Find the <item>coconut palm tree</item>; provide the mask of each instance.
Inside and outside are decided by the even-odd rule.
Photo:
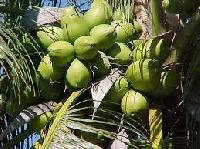
[[[11,1],[2,0],[0,4],[0,11],[3,16],[0,29],[0,63],[1,67],[0,90],[0,142],[0,147],[7,148],[24,148],[24,143],[28,149],[32,144],[31,139],[35,134],[39,134],[40,138],[35,144],[35,148],[116,148],[116,146],[134,148],[171,148],[175,147],[184,148],[188,147],[199,148],[198,138],[199,132],[198,128],[193,131],[192,126],[199,126],[199,121],[198,106],[194,105],[198,102],[198,68],[199,63],[198,54],[199,45],[198,38],[200,20],[198,11],[199,1],[192,7],[188,4],[189,0],[179,1],[179,10],[175,2],[169,1],[150,0],[152,1],[137,0],[133,1],[129,0],[108,0],[114,11],[119,8],[123,11],[124,20],[129,20],[129,16],[133,13],[135,18],[142,26],[142,32],[140,37],[144,42],[150,38],[161,38],[166,40],[171,47],[170,50],[171,54],[163,65],[163,69],[174,67],[179,69],[183,78],[175,95],[171,97],[174,101],[161,100],[163,102],[152,101],[148,116],[144,120],[137,116],[128,117],[120,112],[101,105],[108,104],[115,107],[115,103],[108,103],[102,100],[113,84],[116,77],[120,73],[116,72],[109,75],[110,79],[95,80],[91,86],[75,91],[64,89],[60,100],[55,101],[51,99],[45,101],[40,99],[41,90],[39,89],[40,81],[37,76],[37,71],[39,63],[46,53],[40,45],[35,36],[38,24],[43,25],[38,22],[31,21],[38,13],[42,16],[42,9],[40,9],[44,2],[40,0],[19,1],[9,0]],[[188,125],[181,128],[187,129],[189,133],[189,137],[185,135],[186,131],[180,131],[177,125],[185,122],[184,117]],[[75,5],[81,13],[85,13],[80,8],[81,5],[79,1],[69,1],[69,3]],[[43,127],[35,128],[37,121],[48,121]],[[59,1],[53,0],[48,3],[52,6],[59,6]],[[55,18],[49,15],[50,19],[48,23],[57,23]],[[170,120],[166,117],[173,117],[174,115],[176,120]],[[52,112],[51,116],[47,116],[49,112]],[[58,12],[52,9],[53,13]],[[38,119],[42,114],[43,118]],[[29,6],[39,6],[32,8]],[[36,17],[36,21],[41,21]],[[183,111],[187,108],[187,112]],[[171,14],[178,13],[179,15]]]

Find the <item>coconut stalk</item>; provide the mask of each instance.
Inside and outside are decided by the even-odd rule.
[[[162,127],[162,110],[158,107],[150,107],[149,112],[149,120],[150,132],[150,136],[151,148],[154,149],[158,149],[162,147],[163,138]],[[150,31],[150,37],[157,36],[165,32],[165,24],[164,15],[162,7],[162,1],[160,0],[151,0],[149,1],[149,5],[150,17],[149,15],[150,21],[149,25]]]

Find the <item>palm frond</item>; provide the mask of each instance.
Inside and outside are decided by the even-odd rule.
[[[92,114],[94,109],[92,105],[88,107],[88,101],[91,105],[92,100],[85,100],[79,99],[83,101],[77,103],[72,106],[71,104],[75,102],[82,92],[78,91],[73,93],[66,101],[65,103],[57,114],[53,123],[50,127],[46,137],[45,137],[43,145],[42,143],[42,148],[58,148],[62,144],[69,148],[95,148],[96,143],[92,143],[88,142],[89,140],[84,135],[92,135],[94,140],[98,140],[98,136],[106,137],[106,138],[114,140],[118,138],[118,130],[125,129],[128,133],[135,137],[130,137],[130,142],[123,142],[126,144],[135,148],[138,148],[138,144],[143,145],[141,144],[148,146],[149,143],[147,135],[148,134],[148,130],[140,125],[141,120],[135,117],[124,118],[122,114],[108,109],[100,108],[97,110],[102,114],[93,116],[95,115]],[[110,119],[104,118],[106,114]],[[122,141],[124,140],[119,140]]]
[[[10,29],[6,28],[2,28],[0,32],[0,36],[4,39],[5,42],[1,44],[1,53],[2,58],[0,60],[1,66],[2,66],[4,70],[4,74],[1,75],[7,76],[8,81],[7,84],[4,84],[5,90],[4,94],[6,95],[6,99],[10,99],[15,100],[10,96],[14,95],[14,97],[19,99],[19,104],[20,102],[20,95],[21,90],[19,89],[25,86],[30,87],[32,94],[34,98],[38,92],[37,88],[35,88],[34,84],[38,82],[34,79],[36,78],[37,70],[36,71],[37,66],[35,62],[33,62],[35,58],[40,60],[41,56],[41,55],[38,49],[39,49],[37,45],[36,46],[32,43],[36,43],[36,42],[29,34],[24,32],[22,29],[18,28],[14,31]],[[17,31],[17,35],[16,33],[15,31]]]

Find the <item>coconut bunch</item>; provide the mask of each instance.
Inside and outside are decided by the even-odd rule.
[[[177,69],[173,67],[162,68],[163,63],[164,63],[171,53],[170,48],[166,41],[159,37],[155,37],[147,40],[133,40],[128,43],[131,43],[131,48],[130,53],[126,51],[125,54],[129,53],[129,61],[126,63],[119,61],[117,62],[123,64],[125,71],[125,75],[118,78],[104,99],[106,101],[114,103],[121,105],[121,107],[112,105],[108,106],[105,104],[106,108],[110,108],[115,111],[122,112],[128,116],[132,115],[136,115],[142,118],[148,117],[147,115],[149,107],[149,101],[153,100],[154,102],[158,100],[159,104],[161,100],[173,94],[179,84],[180,80],[180,75]],[[114,52],[118,51],[115,48]],[[117,46],[120,46],[119,42]],[[99,115],[103,115],[100,112]],[[128,64],[128,67],[125,66]]]
[[[75,90],[88,87],[91,83],[91,81],[104,76],[110,72],[111,66],[110,61],[111,61],[120,65],[126,64],[130,64],[130,56],[131,50],[128,46],[128,42],[139,37],[139,34],[142,28],[134,26],[133,17],[131,23],[124,21],[123,15],[118,15],[116,18],[116,13],[120,14],[118,9],[113,13],[111,8],[107,1],[101,0],[94,0],[89,10],[84,15],[80,13],[72,6],[66,7],[62,12],[60,23],[60,26],[44,26],[37,29],[37,38],[43,49],[45,54],[38,67],[38,74],[37,78],[39,81],[39,86],[41,97],[45,100],[58,99],[62,96],[62,91],[66,85],[69,90]],[[108,58],[110,55],[111,59]]]
[[[113,12],[109,4],[104,0],[94,0],[89,10],[84,15],[79,13],[73,6],[66,7],[63,11],[61,17],[60,26],[50,26],[40,27],[37,32],[37,37],[44,50],[45,55],[38,66],[38,76],[40,95],[43,100],[57,100],[62,99],[63,92],[66,87],[70,91],[78,90],[89,87],[94,80],[100,79],[108,75],[111,69],[116,67],[122,71],[122,73],[113,84],[111,88],[105,96],[101,105],[99,105],[110,110],[123,113],[128,116],[132,115],[136,115],[140,117],[147,118],[150,98],[163,98],[168,96],[173,93],[177,86],[180,78],[178,71],[171,69],[162,69],[162,65],[170,53],[169,46],[165,41],[166,40],[157,37],[144,41],[138,39],[142,30],[138,22],[134,21],[134,16],[131,14],[128,22],[124,17],[123,13],[120,8]],[[100,115],[109,119],[108,115],[97,110],[96,115]]]
[[[39,28],[37,32],[37,37],[45,51],[46,54],[39,64],[38,69],[39,86],[41,91],[41,97],[47,100],[52,99],[59,99],[60,96],[65,85],[70,90],[75,90],[89,87],[92,81],[109,73],[111,68],[116,67],[127,69],[124,76],[120,76],[116,82],[110,90],[104,100],[112,101],[121,104],[122,98],[130,89],[143,94],[142,96],[150,95],[158,97],[168,96],[174,89],[177,85],[177,83],[168,86],[171,75],[178,76],[178,72],[171,70],[162,71],[161,66],[165,60],[169,53],[169,47],[163,39],[157,38],[153,38],[146,41],[139,40],[139,36],[142,30],[140,25],[134,19],[133,15],[130,15],[129,22],[125,20],[122,10],[118,9],[113,12],[109,4],[104,0],[94,0],[89,10],[84,15],[79,13],[73,6],[66,7],[63,11],[61,16],[60,27],[54,26],[47,26]],[[120,85],[122,79],[122,85]]]

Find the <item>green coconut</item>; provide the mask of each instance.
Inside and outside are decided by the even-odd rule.
[[[66,75],[66,84],[73,88],[77,89],[78,88],[86,88],[89,84],[91,77],[90,71],[80,60],[76,59],[74,59],[74,60],[71,64],[71,65],[68,69]]]
[[[127,79],[131,84],[134,88],[135,89],[143,92],[148,93],[155,89],[157,86],[159,82],[161,73],[160,71],[161,71],[160,65],[158,61],[157,60],[149,59],[143,59],[145,60],[140,60],[136,61],[130,65],[129,66],[127,70],[125,75]]]
[[[75,18],[71,21],[69,21],[66,27],[65,29],[64,27],[64,32],[65,36],[67,36],[68,37],[70,42],[73,43],[74,43],[74,42],[78,37],[85,36],[89,35],[89,30],[88,26],[86,22],[83,18],[84,17],[77,17]]]
[[[127,79],[123,76],[122,76],[118,77],[118,78],[113,85],[104,99],[104,101],[112,102],[118,104],[120,104],[123,96],[126,94],[126,91],[127,93],[129,89],[129,85]]]
[[[111,48],[115,41],[117,35],[115,31],[115,27],[112,26],[107,24],[102,24],[97,26],[96,26],[90,31],[90,35],[97,39],[97,40],[99,43],[99,49],[104,51],[105,50],[109,49],[110,48]]]
[[[69,6],[67,7],[66,7],[62,10],[61,15],[61,20],[60,18],[61,22],[61,28],[65,28],[67,24],[71,21],[73,21],[73,19],[80,16],[80,12],[79,14],[77,10],[75,10],[74,6]]]
[[[133,53],[132,53],[134,60],[147,59],[156,59],[160,61],[161,63],[165,60],[169,53],[169,47],[166,42],[162,39],[156,38],[151,38],[153,39],[149,39],[146,43],[142,43],[134,49]]]
[[[54,26],[51,26],[47,27],[42,27],[38,29],[37,34],[38,39],[44,49],[47,49],[50,45],[56,41],[62,41],[67,40],[64,35],[64,33],[62,29],[58,27]]]
[[[98,53],[98,46],[99,44],[95,37],[89,36],[82,36],[80,37],[79,38],[75,40],[74,45],[76,55],[79,59],[88,60],[93,59]]]
[[[51,60],[54,66],[60,67],[64,67],[65,66],[74,59],[75,55],[74,48],[71,44],[66,41],[59,41],[52,43],[48,48],[48,53]]]
[[[41,114],[43,115],[38,116],[30,121],[29,123],[32,128],[39,132],[42,130],[40,129],[43,129],[47,124],[52,115],[52,113],[51,112],[47,112],[45,113]]]
[[[104,53],[100,51],[98,51],[98,53],[94,60],[90,62],[90,65],[95,78],[99,78],[99,77],[107,75],[110,71],[111,66],[108,58],[105,54],[106,53]]]
[[[112,12],[111,8],[107,2],[108,1],[102,0],[94,0],[92,4],[91,3],[91,8],[88,10],[84,16],[84,18],[86,21],[89,27],[89,29],[91,29],[95,26],[102,24],[110,24],[112,17]]]
[[[160,83],[159,84],[156,89],[151,92],[150,95],[152,95],[154,97],[166,97],[173,93],[178,85],[180,81],[180,75],[178,71],[170,69],[171,70],[166,70],[161,73]]]
[[[127,44],[121,43],[116,42],[111,48],[112,49],[108,50],[108,55],[109,55],[114,58],[116,59],[114,60],[116,63],[123,64],[130,64],[131,60],[132,60],[131,55],[131,51],[128,46],[125,45]]]
[[[122,99],[121,106],[122,112],[126,114],[127,115],[138,114],[142,114],[147,112],[149,108],[149,103],[147,98],[140,93],[133,90],[131,90],[127,92]]]
[[[50,58],[48,54],[41,60],[41,61],[39,65],[37,70],[42,78],[45,80],[50,80],[52,81],[61,79],[63,76],[63,68],[59,67],[55,67],[52,63]]]
[[[116,28],[117,37],[116,38],[116,42],[122,42],[126,43],[132,40],[133,40],[134,37],[136,32],[135,33],[135,29],[132,23],[125,22],[121,21],[115,21],[110,24]]]

